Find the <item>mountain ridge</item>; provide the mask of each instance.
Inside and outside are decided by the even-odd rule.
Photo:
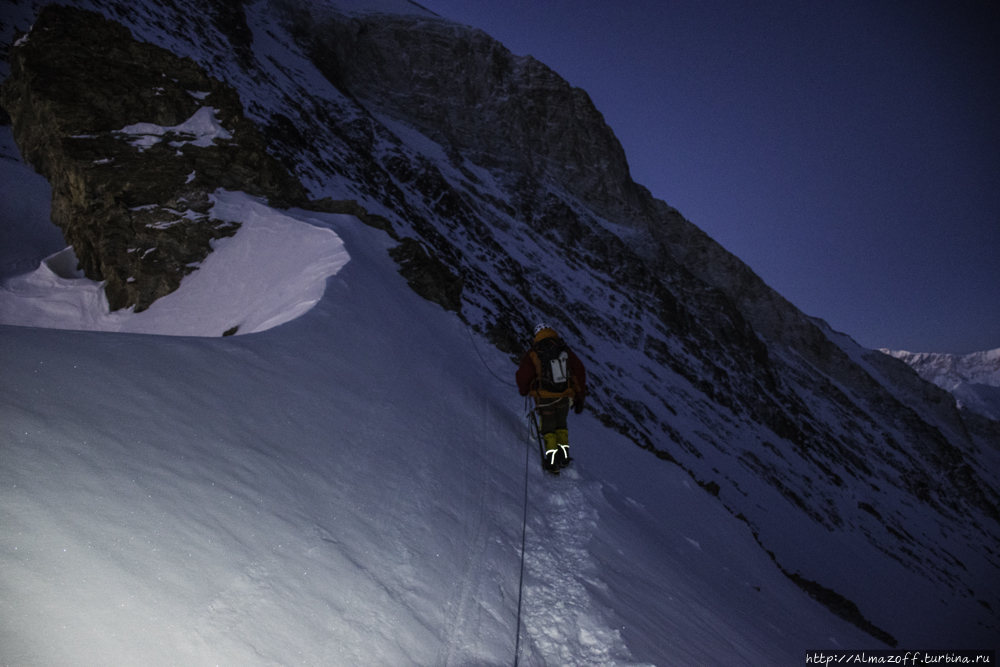
[[[1000,349],[963,354],[929,353],[917,353],[899,350],[880,349],[880,351],[903,361],[915,369],[925,378],[947,389],[950,385],[962,382],[1000,387]]]
[[[960,407],[973,411],[993,421],[1000,421],[1000,349],[971,353],[962,355],[938,353],[917,353],[880,349],[881,352],[904,362],[914,369],[920,377],[948,391],[958,399]]]

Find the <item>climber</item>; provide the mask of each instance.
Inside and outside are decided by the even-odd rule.
[[[535,411],[540,417],[539,432],[544,449],[542,465],[545,470],[555,473],[570,462],[567,423],[568,411],[572,407],[577,415],[582,412],[586,395],[586,371],[581,361],[549,325],[541,323],[535,327],[532,347],[524,354],[516,374],[516,380],[520,394],[525,397],[529,395],[535,400]]]

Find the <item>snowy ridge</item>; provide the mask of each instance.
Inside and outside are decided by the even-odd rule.
[[[244,194],[220,192],[213,197],[212,219],[237,220],[244,226],[234,238],[215,241],[215,251],[182,284],[179,290],[156,301],[150,308],[137,314],[130,309],[110,312],[102,284],[87,279],[76,268],[77,262],[71,247],[45,258],[35,271],[0,282],[0,324],[68,329],[198,336],[222,336],[225,332],[241,334],[263,331],[300,316],[321,299],[327,277],[336,274],[350,258],[335,233],[309,224],[306,217],[276,211]]]
[[[385,256],[387,238],[345,216],[315,215],[314,224],[330,225],[353,255],[332,280],[323,300],[301,318],[253,336],[222,339],[176,338],[0,327],[0,360],[9,379],[0,390],[3,449],[0,455],[0,518],[9,529],[0,534],[0,584],[8,610],[0,629],[0,661],[12,664],[175,664],[510,665],[513,656],[527,430],[521,404],[489,370],[506,366],[502,354],[474,346],[462,324],[412,293]],[[521,664],[784,664],[799,658],[805,646],[876,646],[876,642],[814,603],[772,567],[747,530],[676,468],[656,472],[640,465],[645,454],[586,417],[574,422],[575,471],[553,480],[531,458]],[[596,477],[630,489],[627,497]]]

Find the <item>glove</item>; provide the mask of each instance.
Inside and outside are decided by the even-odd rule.
[[[573,400],[573,408],[575,414],[581,414],[583,410],[584,406],[584,400],[582,396],[580,397],[575,397]]]

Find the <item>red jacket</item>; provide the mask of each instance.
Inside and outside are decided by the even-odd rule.
[[[529,349],[523,356],[515,376],[520,395],[524,396],[528,395],[532,388],[532,384],[537,377],[537,373]],[[568,353],[567,364],[571,377],[576,386],[576,398],[581,401],[586,397],[586,372],[583,363],[572,350],[567,348]]]

